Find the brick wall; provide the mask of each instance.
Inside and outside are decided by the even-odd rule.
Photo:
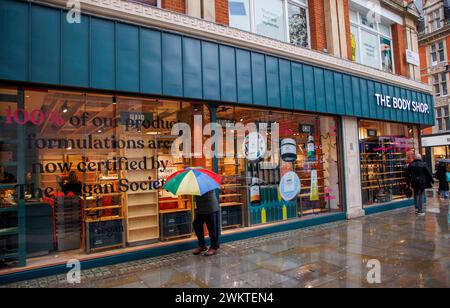
[[[323,0],[310,0],[309,3],[310,30],[311,40],[311,48],[319,51],[323,51],[327,46],[325,27],[325,23],[324,6]]]
[[[420,65],[421,81],[424,83],[428,84],[428,72],[427,53],[427,47],[425,46],[420,46],[419,49]]]
[[[215,0],[215,7],[216,23],[222,24],[228,26],[229,24],[229,5],[228,7],[229,0]]]
[[[186,13],[186,9],[185,2],[184,0],[161,0],[162,8],[172,11],[185,14]]]
[[[349,0],[343,0],[344,8],[344,13],[346,32],[347,52],[347,59],[352,60],[352,55],[351,36],[350,22],[349,5]]]
[[[398,24],[393,24],[392,27],[393,46],[393,50],[395,69],[395,74],[400,75],[407,77],[409,76],[408,65],[406,61],[406,56],[405,33],[405,29],[403,25]]]

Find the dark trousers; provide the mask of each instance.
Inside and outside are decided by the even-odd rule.
[[[208,231],[211,243],[211,247],[209,248],[215,249],[219,249],[219,233],[218,218],[219,212],[208,214],[196,214],[196,217],[193,223],[194,230],[196,235],[198,239],[199,247],[206,247],[204,231],[204,224],[206,224]]]
[[[424,189],[422,189],[414,188],[414,198],[415,208],[420,212],[424,211],[423,210],[423,199]]]

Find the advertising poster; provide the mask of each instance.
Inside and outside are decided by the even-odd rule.
[[[317,170],[312,170],[311,173],[311,183],[310,196],[310,200],[313,201],[318,201],[319,199],[318,180]]]

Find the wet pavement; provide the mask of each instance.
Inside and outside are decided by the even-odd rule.
[[[279,233],[267,236],[223,244],[220,255],[211,258],[191,256],[190,252],[185,252],[116,265],[83,271],[81,285],[71,285],[67,284],[65,275],[49,277],[13,284],[5,287],[96,287],[119,288],[154,288],[165,287],[178,288],[229,287],[233,288],[250,287],[292,287],[296,288],[379,287],[450,287],[450,270],[449,201],[429,198],[425,217],[416,217],[412,208],[402,209],[368,216],[358,219],[333,223],[300,230]],[[367,266],[368,260],[378,260],[381,265],[381,284],[370,284],[367,279],[369,270]]]

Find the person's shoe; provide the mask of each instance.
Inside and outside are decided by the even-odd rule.
[[[420,217],[422,217],[426,215],[425,212],[421,211],[420,212],[419,211],[417,215]]]
[[[193,253],[192,251],[193,255],[199,255],[203,252],[207,251],[209,249],[206,247],[199,247],[195,249],[194,249]]]
[[[207,252],[205,252],[204,256],[208,257],[213,256],[218,254],[218,249],[214,249],[210,248]]]

